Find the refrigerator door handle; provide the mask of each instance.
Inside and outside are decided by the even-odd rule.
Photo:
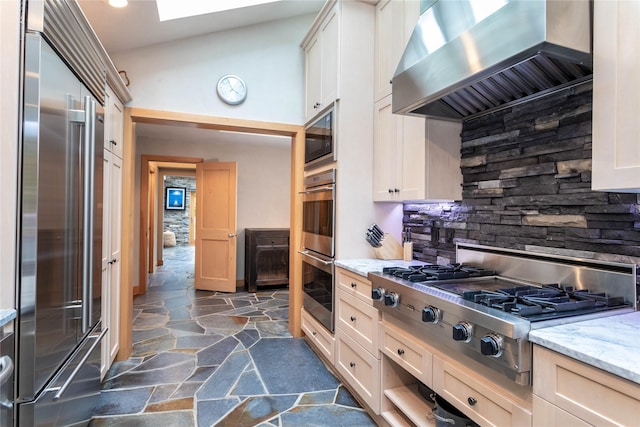
[[[13,373],[14,369],[14,365],[11,357],[5,355],[5,356],[0,357],[0,390],[4,390],[3,386],[12,378]],[[13,403],[9,400],[7,400],[4,392],[0,394],[0,406],[9,409],[13,408]],[[9,387],[12,385],[10,383]]]
[[[93,271],[92,266],[93,256],[94,196],[93,187],[95,180],[94,170],[95,166],[94,161],[95,123],[96,101],[89,96],[85,96],[84,101],[85,115],[83,145],[84,151],[84,195],[83,199],[84,203],[83,216],[83,242],[84,240],[82,255],[83,262],[82,271],[83,283],[82,290],[83,310],[82,333],[85,334],[92,328],[93,294],[92,286],[93,284]]]
[[[77,375],[83,367],[90,356],[98,344],[99,345],[108,330],[106,327],[97,337],[95,341],[80,361],[69,377],[62,386],[49,388],[44,392],[50,392],[57,391],[53,398],[53,401],[57,401],[62,397]]]

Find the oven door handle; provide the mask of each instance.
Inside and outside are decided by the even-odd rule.
[[[333,261],[327,261],[317,257],[310,254],[309,251],[298,251],[299,254],[306,256],[324,265],[328,266],[333,264]]]
[[[310,194],[318,192],[326,191],[330,191],[334,190],[334,187],[330,186],[326,186],[328,187],[321,187],[315,188],[308,190],[303,191],[298,194]]]

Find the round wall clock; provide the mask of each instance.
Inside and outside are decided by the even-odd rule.
[[[225,75],[218,80],[217,89],[218,96],[226,103],[232,105],[237,105],[241,103],[246,99],[247,93],[247,87],[244,81],[240,77],[233,75]]]

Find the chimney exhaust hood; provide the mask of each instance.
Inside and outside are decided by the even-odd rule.
[[[428,2],[411,36],[392,81],[392,109],[394,113],[460,120],[468,118],[590,79],[592,74],[592,2],[587,0],[436,0]]]

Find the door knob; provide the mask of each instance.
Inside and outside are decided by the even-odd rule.
[[[229,233],[228,236],[230,238],[235,237],[235,234],[231,233]]]

